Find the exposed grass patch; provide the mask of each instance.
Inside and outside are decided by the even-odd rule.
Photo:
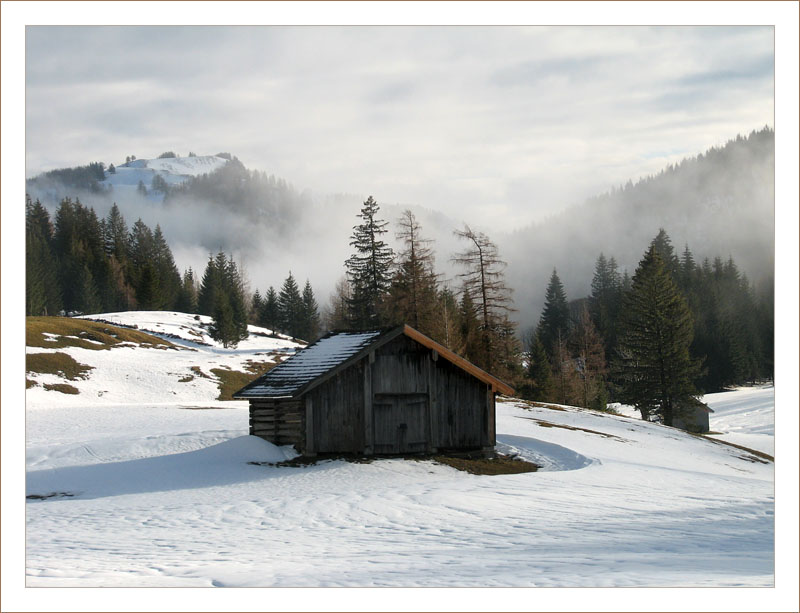
[[[523,419],[528,419],[536,422],[538,426],[549,428],[558,428],[575,431],[579,431],[597,435],[607,438],[613,439],[624,442],[630,442],[629,440],[618,436],[588,429],[579,427],[561,424],[558,424],[544,420],[526,417],[520,417]]]
[[[366,464],[392,457],[399,457],[406,460],[415,461],[433,461],[475,475],[489,475],[518,474],[538,471],[539,466],[534,463],[508,456],[498,454],[491,458],[477,457],[469,457],[465,455],[438,455],[434,456],[424,455],[388,456],[368,456],[333,454],[324,454],[313,457],[299,456],[295,458],[276,463],[248,462],[248,464],[259,465],[267,465],[279,467],[303,467],[317,464],[318,462],[342,460],[352,463]]]
[[[521,399],[510,399],[506,402],[511,402],[533,408],[545,408],[553,410],[562,411],[567,411],[564,407],[548,403],[527,400]],[[502,402],[506,400],[501,399]]]
[[[192,375],[187,375],[179,379],[179,382],[184,383],[192,381],[195,377]]]
[[[277,363],[272,361],[256,361],[251,359],[245,360],[244,366],[245,370],[252,375],[259,376],[267,372],[277,365]]]
[[[259,362],[251,360],[247,360],[244,366],[247,372],[237,371],[227,368],[212,368],[210,372],[217,377],[220,394],[217,399],[222,401],[233,400],[231,395],[252,381],[256,377],[266,372],[276,365],[272,362]]]
[[[59,383],[57,384],[44,384],[43,386],[45,390],[52,391],[57,391],[61,393],[74,395],[79,394],[79,390],[72,385]]]
[[[94,321],[63,317],[26,317],[26,345],[30,347],[62,348],[67,347],[78,347],[91,350],[106,350],[122,343],[129,343],[148,348],[178,348],[170,342],[143,332]],[[57,336],[45,336],[49,334]]]
[[[38,383],[37,382],[30,379],[26,378],[26,389],[29,389],[38,385]]]
[[[517,474],[535,472],[540,468],[537,464],[524,460],[498,454],[497,456],[490,458],[467,458],[439,455],[432,458],[437,463],[444,464],[461,471],[476,475],[494,475]]]
[[[26,499],[31,500],[44,500],[55,497],[73,497],[75,494],[68,492],[53,492],[46,494],[31,494],[26,496]]]
[[[78,362],[67,354],[59,352],[53,353],[38,353],[26,355],[26,371],[30,373],[47,374],[52,374],[60,376],[69,380],[87,379],[89,376],[88,372],[94,368]]]
[[[689,433],[695,436],[705,438],[705,439],[714,443],[728,446],[745,452],[751,455],[753,457],[741,456],[741,458],[751,462],[765,463],[774,462],[774,457],[766,453],[743,446],[719,439],[713,438],[706,435],[710,433],[703,434]]]
[[[242,388],[253,380],[253,375],[249,373],[223,368],[212,368],[211,372],[217,377],[220,393],[217,400],[233,400],[232,394]]]

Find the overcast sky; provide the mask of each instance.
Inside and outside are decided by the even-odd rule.
[[[772,27],[432,27],[167,27],[27,27],[26,42],[26,174],[96,161],[120,163],[129,153],[147,159],[167,150],[207,154],[229,150],[248,166],[285,178],[296,187],[322,195],[343,192],[374,196],[379,202],[423,205],[468,222],[491,216],[506,231],[624,182],[659,170],[666,165],[774,121],[774,32]]]

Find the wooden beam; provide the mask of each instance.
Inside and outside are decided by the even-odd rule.
[[[439,450],[436,446],[436,442],[438,438],[437,432],[438,406],[436,395],[437,387],[435,384],[435,362],[438,358],[437,352],[433,350],[428,355],[426,376],[428,396],[428,422],[427,443],[426,447],[428,453],[435,453]]]
[[[375,354],[373,350],[363,362],[364,366],[364,382],[363,386],[364,390],[364,455],[373,455],[374,451],[373,412],[372,372],[372,365],[375,360]]]
[[[491,386],[493,391],[505,394],[511,396],[515,394],[514,389],[495,377],[484,371],[468,361],[433,340],[407,325],[403,326],[403,333],[424,346],[435,351],[441,356],[478,379]]]
[[[306,395],[305,400],[305,445],[304,454],[308,456],[312,456],[316,455],[315,451],[314,430],[313,407],[312,399],[310,395]]]

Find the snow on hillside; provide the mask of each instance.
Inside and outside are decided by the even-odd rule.
[[[272,337],[272,330],[249,325],[250,336],[234,348],[224,348],[209,336],[207,327],[212,318],[174,312],[142,311],[91,315],[86,318],[131,327],[169,340],[175,348],[156,348],[137,346],[116,346],[109,350],[95,350],[76,347],[46,348],[29,346],[26,353],[66,353],[77,362],[91,367],[87,378],[69,381],[80,393],[73,395],[45,390],[43,386],[64,383],[64,379],[55,374],[29,374],[27,378],[39,384],[26,390],[26,406],[30,409],[49,406],[82,406],[104,404],[203,402],[216,400],[220,392],[218,379],[211,369],[225,369],[244,373],[257,364],[280,362],[302,345],[284,336]]]
[[[774,385],[762,385],[761,386],[743,387],[730,391],[708,394],[700,398],[713,410],[709,417],[710,436],[772,455],[774,455],[775,414]],[[631,406],[616,404],[609,405],[616,411],[633,418],[640,418],[640,413]]]
[[[152,200],[162,201],[164,195],[159,192],[150,192],[151,185],[154,177],[158,174],[170,185],[176,185],[184,182],[190,177],[212,172],[228,163],[227,159],[215,156],[194,156],[188,157],[149,159],[138,159],[115,167],[115,173],[110,173],[106,171],[104,180],[101,184],[112,187],[116,194],[135,193],[140,180],[148,190],[148,197]]]
[[[710,428],[716,438],[774,455],[775,427],[775,394],[774,385],[738,388],[736,390],[710,394],[702,398],[714,411],[710,416]]]
[[[545,408],[514,399],[497,403],[498,450],[539,463],[539,472],[513,475],[474,476],[427,459],[377,459],[367,464],[328,459],[303,467],[269,465],[295,454],[249,435],[247,402],[216,402],[217,387],[202,378],[180,383],[194,364],[207,373],[214,364],[234,365],[296,347],[289,340],[255,336],[234,350],[199,343],[208,341],[194,316],[175,313],[121,313],[96,316],[156,331],[180,348],[115,347],[101,352],[71,347],[60,349],[95,367],[89,380],[76,382],[78,396],[31,388],[26,397],[27,582],[28,586],[769,586],[774,584],[774,464],[740,449],[640,420],[563,407]],[[746,403],[761,402],[745,389],[729,395],[744,417]]]

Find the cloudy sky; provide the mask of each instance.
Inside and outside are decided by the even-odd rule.
[[[46,170],[98,161],[119,163],[130,153],[144,159],[168,150],[206,154],[229,150],[250,167],[283,177],[299,189],[322,195],[334,193],[373,194],[379,202],[423,205],[462,220],[478,220],[490,215],[503,230],[518,227],[615,185],[634,179],[756,128],[774,124],[774,31],[772,27],[603,27],[439,26],[407,27],[29,26],[26,30],[26,174],[30,176]]]

